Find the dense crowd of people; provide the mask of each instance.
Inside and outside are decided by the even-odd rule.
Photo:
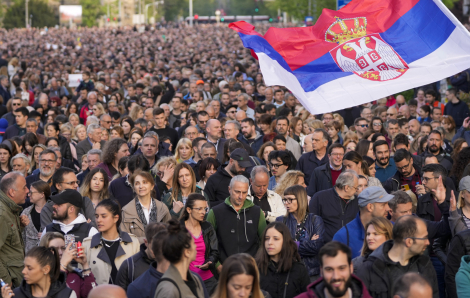
[[[401,94],[321,115],[312,115],[284,86],[266,86],[258,62],[242,44],[236,33],[223,26],[167,23],[139,30],[135,28],[96,29],[0,30],[0,272],[2,297],[149,297],[245,298],[330,297],[347,298],[468,297],[470,278],[470,138],[469,82],[470,72],[462,72],[445,80],[416,88],[407,99]],[[257,31],[268,29],[262,24]]]

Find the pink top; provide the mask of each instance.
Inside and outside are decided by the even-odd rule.
[[[197,255],[196,253],[196,259],[190,264],[189,269],[190,270],[195,273],[199,274],[204,281],[214,276],[210,270],[204,270],[194,267],[196,265],[204,265],[205,257],[205,251],[206,249],[203,237],[201,231],[201,234],[196,238],[192,233],[191,235],[195,242]]]

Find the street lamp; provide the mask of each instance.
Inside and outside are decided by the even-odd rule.
[[[189,11],[190,23],[190,27],[193,27],[193,1],[191,0],[189,0]]]

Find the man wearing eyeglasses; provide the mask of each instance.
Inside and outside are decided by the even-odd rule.
[[[32,183],[41,180],[48,183],[52,186],[52,177],[56,170],[57,156],[53,150],[47,149],[43,151],[39,154],[38,163],[39,173],[35,174],[31,174],[30,176],[26,177],[26,181],[29,188]],[[56,190],[55,187],[51,186],[51,191]]]
[[[357,118],[356,119],[354,122],[355,127],[357,135],[358,135],[359,139],[362,139],[365,132],[368,130],[369,126],[368,122],[365,118],[361,117]]]
[[[51,190],[54,189],[55,190],[50,193],[55,194],[61,194],[68,190],[78,190],[79,182],[76,175],[73,170],[64,167],[57,170],[54,174],[52,178],[52,185]],[[87,197],[83,197],[82,200],[79,211],[84,217],[86,221],[96,227],[94,207],[92,201]],[[53,201],[48,201],[41,211],[41,228],[43,228],[50,224],[54,220],[54,215],[53,211],[55,210]]]
[[[233,105],[231,106],[229,106],[227,110],[226,115],[229,120],[235,121],[236,119],[237,107]]]
[[[274,190],[281,176],[290,168],[292,163],[290,154],[286,151],[274,150],[269,153],[268,157],[269,163],[269,167],[271,171],[272,175],[269,180],[268,190]]]
[[[414,160],[410,152],[406,149],[398,149],[393,157],[397,171],[394,175],[386,180],[383,184],[383,186],[388,193],[402,189],[403,190],[410,190],[418,196],[416,186],[420,184],[422,180],[421,169],[419,166],[414,164]]]
[[[392,293],[393,281],[398,279],[405,274],[409,272],[417,272],[432,285],[433,291],[433,298],[439,298],[439,293],[438,284],[435,270],[429,257],[423,254],[430,243],[428,239],[428,233],[426,224],[423,220],[415,216],[407,215],[398,219],[393,228],[393,240],[388,240],[371,254],[370,257],[357,268],[357,275],[364,283],[372,297],[391,297]]]
[[[12,100],[11,98],[12,104],[12,111],[5,114],[2,118],[6,119],[8,121],[8,125],[10,126],[15,124],[16,122],[15,116],[13,111],[21,107],[21,102],[23,101],[19,98],[13,98]],[[4,99],[4,103],[6,102]]]
[[[387,120],[393,119],[397,119],[398,113],[397,109],[393,107],[390,107],[387,111]]]

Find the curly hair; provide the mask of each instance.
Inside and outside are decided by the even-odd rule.
[[[299,183],[299,178],[302,177],[305,179],[305,174],[299,171],[295,170],[290,170],[283,174],[280,178],[274,190],[274,192],[278,194],[283,198],[284,196],[284,191],[289,187],[295,185]]]
[[[461,150],[456,158],[452,168],[449,176],[453,176],[455,179],[455,181],[460,181],[462,177],[464,171],[466,167],[470,162],[470,147],[466,147]]]
[[[114,162],[116,153],[117,153],[123,144],[127,144],[126,140],[119,138],[117,138],[107,142],[106,143],[103,149],[102,158],[102,162],[106,164],[111,164]]]

